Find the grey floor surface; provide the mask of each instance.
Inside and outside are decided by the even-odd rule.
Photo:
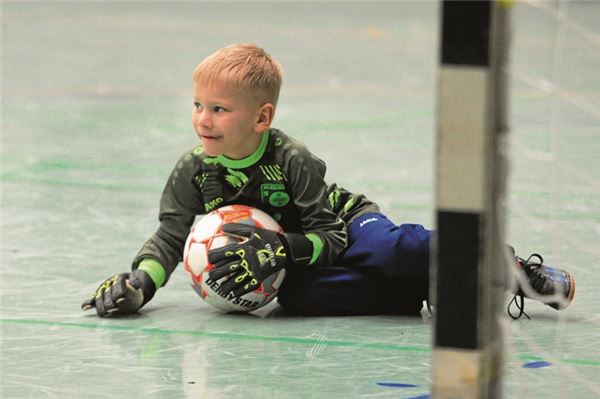
[[[438,6],[437,2],[261,3],[2,2],[2,44],[1,351],[1,397],[6,398],[257,398],[426,398],[430,389],[431,319],[391,316],[320,318],[284,317],[275,304],[251,316],[223,315],[200,301],[189,287],[183,270],[177,270],[171,281],[138,316],[107,321],[80,311],[79,305],[108,274],[128,270],[132,257],[157,226],[157,205],[165,180],[180,154],[197,143],[191,127],[191,73],[196,63],[221,46],[236,42],[256,42],[273,54],[285,67],[285,81],[275,125],[306,142],[309,148],[328,163],[328,179],[373,198],[395,222],[417,222],[433,228],[433,182],[435,115],[435,78],[438,42]],[[600,41],[600,2],[516,3],[513,14],[514,36],[511,57],[511,171],[507,237],[522,256],[539,251],[548,262],[574,271],[577,281],[577,297],[568,309],[559,313],[529,300],[527,310],[533,320],[503,321],[506,338],[505,398],[600,398],[600,318],[598,308],[600,276]]]

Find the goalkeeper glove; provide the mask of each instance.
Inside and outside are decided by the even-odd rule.
[[[207,260],[215,266],[209,273],[209,279],[216,281],[227,276],[227,280],[221,284],[220,291],[225,294],[232,292],[239,297],[258,288],[265,278],[292,264],[308,264],[312,255],[312,242],[303,235],[299,234],[281,234],[251,225],[236,223],[231,223],[223,225],[223,232],[243,239],[240,243],[232,244],[209,251]]]
[[[115,275],[105,280],[97,289],[91,297],[83,302],[81,307],[83,311],[95,308],[98,316],[102,317],[116,315],[123,315],[135,313],[153,297],[156,290],[155,284],[149,276],[143,270],[135,270],[129,273],[123,273]]]

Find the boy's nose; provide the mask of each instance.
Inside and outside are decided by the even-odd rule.
[[[202,112],[198,117],[197,122],[198,126],[204,128],[210,129],[212,126],[212,122],[207,112]]]

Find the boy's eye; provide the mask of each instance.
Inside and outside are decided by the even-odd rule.
[[[217,113],[225,112],[229,111],[225,108],[221,106],[213,106],[210,108],[212,112]],[[194,102],[193,104],[196,109],[199,110],[203,110],[204,108],[202,104],[198,102]]]

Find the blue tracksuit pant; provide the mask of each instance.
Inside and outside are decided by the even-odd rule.
[[[279,304],[290,314],[308,315],[358,315],[381,314],[417,314],[421,308],[423,299],[427,299],[429,267],[431,231],[418,224],[408,224],[396,225],[385,216],[379,213],[364,214],[352,222],[348,227],[348,247],[338,258],[333,266],[319,267],[288,271],[278,295]]]

